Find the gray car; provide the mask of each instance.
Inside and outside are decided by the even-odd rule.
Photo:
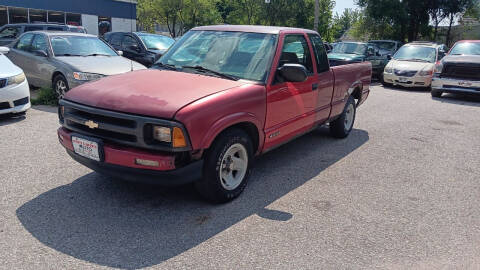
[[[128,72],[133,70],[146,69],[146,67],[138,63],[125,58],[121,56],[122,52],[117,52],[104,41],[95,36],[86,34],[62,32],[35,31],[24,33],[18,40],[11,45],[11,49],[7,56],[14,63],[23,69],[31,85],[37,87],[53,87],[59,98],[63,98],[66,91],[83,83],[90,81],[99,79],[105,76],[114,75]]]

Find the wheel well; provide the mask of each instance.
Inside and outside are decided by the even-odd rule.
[[[250,122],[242,122],[231,126],[225,129],[217,135],[214,141],[220,136],[228,130],[236,128],[240,129],[246,132],[249,136],[251,138],[254,150],[254,155],[257,151],[259,146],[259,133],[257,128],[256,125]]]
[[[58,71],[54,72],[51,79],[52,83],[53,86],[53,82],[56,76],[58,75],[62,75],[63,77],[63,74],[61,72]]]
[[[352,95],[357,101],[357,105],[356,103],[357,107],[359,102],[360,102],[362,95],[362,91],[361,87],[357,86],[352,93]]]

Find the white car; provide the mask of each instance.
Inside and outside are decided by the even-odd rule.
[[[5,56],[10,50],[6,47],[0,47],[0,114],[14,113],[14,114],[26,112],[31,106],[30,99],[30,91],[28,82],[22,69],[15,65]]]
[[[435,64],[445,56],[445,50],[444,45],[439,45],[435,43],[423,42],[414,42],[402,46],[393,57],[393,59],[386,65],[384,72],[383,81],[384,85],[397,85],[405,87],[430,87],[432,82],[435,66]]]

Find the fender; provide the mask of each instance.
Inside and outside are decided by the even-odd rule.
[[[245,112],[240,112],[229,115],[223,117],[216,121],[212,126],[204,137],[201,144],[201,149],[208,149],[219,134],[228,128],[237,124],[246,122],[254,124],[256,127],[259,135],[258,142],[258,149],[254,152],[259,153],[259,149],[262,149],[264,141],[264,136],[263,127],[261,122],[254,114]]]

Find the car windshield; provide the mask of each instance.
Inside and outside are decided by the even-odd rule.
[[[381,41],[371,41],[370,43],[377,45],[378,48],[382,50],[386,50],[390,51],[395,50],[395,45],[397,44],[393,42]]]
[[[50,38],[52,46],[53,51],[55,56],[96,56],[100,55],[111,56],[117,56],[117,53],[97,37],[79,36],[54,36]]]
[[[480,43],[472,42],[461,42],[463,43],[459,43],[453,47],[450,53],[452,55],[480,55]]]
[[[160,35],[144,34],[138,34],[138,35],[148,49],[161,50],[165,50],[169,48],[175,41],[175,40],[169,37],[164,36]]]
[[[396,60],[411,61],[418,61],[434,63],[436,60],[436,49],[431,47],[415,46],[403,46],[394,56],[395,61]]]
[[[367,49],[367,45],[363,44],[353,43],[337,43],[332,51],[333,53],[346,54],[350,54],[363,55],[365,54]]]
[[[266,78],[274,54],[277,36],[272,34],[255,33],[235,32],[207,31],[190,31],[179,40],[156,64],[173,66],[179,68],[187,66],[194,67],[202,67],[218,73],[224,74],[242,79],[265,82]]]

